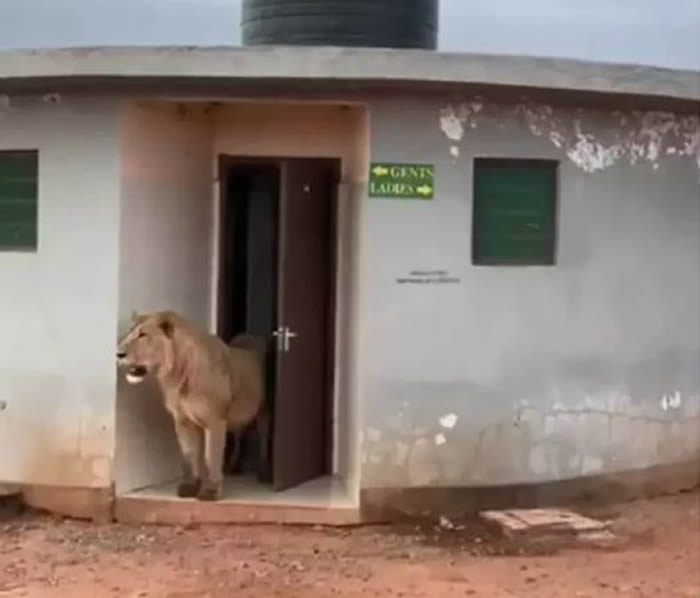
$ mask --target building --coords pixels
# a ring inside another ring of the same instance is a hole
[[[0,426],[0,481],[23,484],[28,502],[73,515],[122,519],[155,521],[248,519],[345,522],[380,516],[388,510],[454,513],[479,503],[548,502],[595,490],[683,487],[697,482],[700,453],[700,139],[698,115],[700,73],[653,68],[516,57],[461,55],[421,51],[275,47],[227,49],[170,48],[15,51],[0,53]],[[125,389],[116,367],[114,348],[133,310],[172,308],[225,337],[241,327],[270,334],[276,327],[294,332],[275,395],[275,491],[249,482],[233,482],[225,501],[209,505],[177,501],[167,484],[180,470],[170,419],[147,390]]]

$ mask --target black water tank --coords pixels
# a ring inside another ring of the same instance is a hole
[[[291,45],[312,45],[435,49],[437,45],[438,19],[438,0],[242,0],[242,40],[244,45],[263,45],[268,44]]]

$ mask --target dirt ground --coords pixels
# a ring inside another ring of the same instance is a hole
[[[476,522],[465,522],[454,531],[437,526],[379,527],[348,530],[265,526],[206,526],[189,528],[102,526],[28,513],[0,523],[0,598],[70,598],[243,598],[428,597],[451,598],[470,596],[494,598],[586,598],[628,597],[700,598],[700,496],[696,492],[600,509],[585,513],[610,520],[623,543],[612,548],[590,548],[549,540],[524,543],[507,542]]]

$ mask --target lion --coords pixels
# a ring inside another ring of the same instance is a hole
[[[177,490],[177,496],[209,501],[218,500],[222,495],[223,463],[227,432],[231,432],[235,438],[234,460],[238,458],[243,431],[254,421],[258,424],[260,437],[260,464],[266,460],[267,419],[264,404],[264,375],[265,341],[248,335],[238,335],[229,346],[216,336],[199,330],[174,311],[161,311],[142,315],[133,314],[131,327],[118,343],[117,362],[125,371],[126,380],[132,384],[140,384],[149,374],[155,378],[161,390],[165,406],[173,419],[176,435],[183,459],[183,474]]]

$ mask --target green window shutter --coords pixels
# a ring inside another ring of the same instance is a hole
[[[0,151],[0,251],[7,250],[36,250],[37,246],[38,211],[38,151]]]
[[[553,161],[532,160],[474,159],[474,170],[472,252],[472,262],[476,265],[551,265],[555,264],[556,226],[557,163]]]

